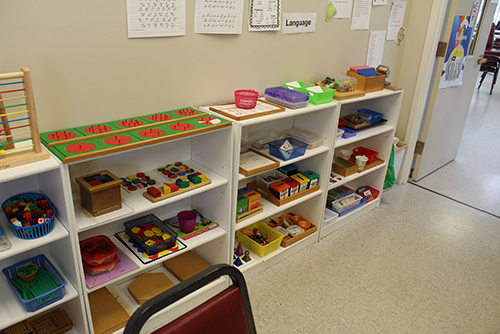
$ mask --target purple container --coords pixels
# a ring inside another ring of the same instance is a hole
[[[198,214],[192,211],[182,211],[177,214],[177,216],[179,223],[180,230],[184,233],[189,233],[193,231],[195,226],[195,222]]]
[[[274,87],[265,89],[265,97],[268,101],[279,104],[292,109],[297,108],[303,107],[307,106],[309,99],[309,95],[301,92],[286,88],[282,86]]]

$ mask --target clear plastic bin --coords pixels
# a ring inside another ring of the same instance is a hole
[[[323,141],[323,139],[321,136],[303,129],[297,128],[291,128],[284,131],[285,136],[294,138],[308,144],[307,149],[313,149],[318,147],[322,145]]]
[[[269,147],[269,143],[278,140],[285,138],[285,136],[282,132],[275,129],[264,129],[266,130],[261,130],[249,133],[248,140],[252,147],[259,150],[264,150]]]

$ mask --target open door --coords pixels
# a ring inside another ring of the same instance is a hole
[[[450,72],[450,66],[444,67],[445,57],[440,58],[436,63],[434,69],[434,77],[429,87],[429,91],[416,150],[417,154],[412,179],[416,181],[455,159],[459,146],[469,109],[471,100],[478,76],[480,66],[478,60],[484,51],[498,1],[486,0],[479,0],[479,7],[477,7],[477,17],[471,23],[473,27],[472,40],[469,44],[469,55],[465,54],[465,67],[462,74],[462,85],[444,88],[439,88],[443,69]],[[456,16],[467,16],[471,15],[473,5],[476,1],[466,0],[450,0],[448,4],[447,16],[445,20],[441,41],[449,42]]]

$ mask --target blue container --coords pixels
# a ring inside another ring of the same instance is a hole
[[[28,312],[33,312],[38,310],[63,298],[65,294],[65,287],[67,283],[66,281],[49,260],[42,254],[35,257],[27,259],[5,268],[2,270],[10,286]],[[60,286],[39,296],[29,300],[25,300],[20,296],[18,291],[14,286],[11,280],[14,280],[19,277],[17,274],[17,269],[28,264],[35,264],[40,268],[44,268],[52,275],[59,285]]]
[[[357,131],[353,130],[349,128],[343,128],[341,129],[345,131],[344,132],[342,136],[342,138],[349,138],[353,137],[357,135]]]
[[[285,161],[287,160],[296,158],[304,155],[308,144],[291,137],[286,138],[275,141],[269,143],[269,149],[271,155],[277,158]],[[287,139],[292,146],[292,148],[288,150],[284,150],[280,148]]]
[[[22,199],[30,197],[34,201],[41,200],[45,200],[49,203],[49,207],[53,212],[53,216],[41,224],[37,224],[32,226],[17,226],[11,223],[10,224],[13,230],[14,234],[18,237],[22,239],[35,239],[46,235],[52,231],[54,226],[54,222],[56,211],[48,200],[44,195],[37,193],[23,193],[10,198],[2,203],[2,209],[10,205],[14,197],[16,197],[22,200]]]
[[[369,125],[371,125],[379,122],[382,120],[383,114],[374,111],[369,109],[357,109],[357,114],[361,117],[363,121]]]

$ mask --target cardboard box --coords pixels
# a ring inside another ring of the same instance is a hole
[[[298,193],[299,192],[300,184],[299,182],[294,179],[290,177],[287,178],[282,180],[284,182],[289,185],[289,196],[292,196]]]
[[[299,188],[299,192],[301,192],[308,189],[308,185],[310,180],[301,173],[299,173],[291,176],[291,178],[299,182],[300,186]]]
[[[280,200],[287,198],[289,195],[289,190],[290,186],[282,180],[269,184],[269,190]]]
[[[255,191],[252,191],[252,192],[244,194],[243,196],[247,197],[249,201],[248,205],[248,209],[249,211],[259,207],[260,203],[260,199],[261,195]]]

